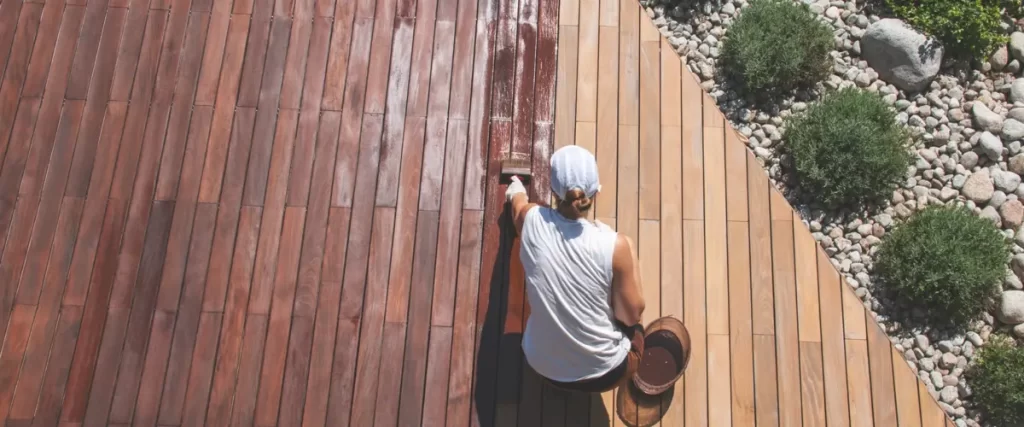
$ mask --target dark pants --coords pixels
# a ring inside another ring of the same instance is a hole
[[[600,377],[565,383],[549,380],[555,386],[566,390],[584,392],[598,393],[614,389],[618,387],[631,379],[637,370],[644,350],[644,331],[642,326],[638,324],[628,328],[617,322],[618,326],[631,341],[631,348],[625,360],[618,366]]]

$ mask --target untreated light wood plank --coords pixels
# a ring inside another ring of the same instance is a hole
[[[866,340],[860,339],[846,339],[846,348],[848,388],[850,399],[850,425],[856,427],[867,427],[874,426],[872,407],[871,372],[869,366],[868,346]]]
[[[616,28],[601,27],[599,33],[598,50],[597,134],[596,153],[598,164],[598,172],[602,182],[602,197],[596,200],[595,215],[599,217],[616,217],[617,188],[618,112],[617,96],[618,90],[618,33]],[[556,134],[560,129],[556,121]],[[561,89],[563,79],[557,85]]]
[[[648,220],[640,220],[640,238],[637,244],[637,255],[640,262],[640,270],[644,301],[647,307],[644,312],[644,318],[642,323],[646,324],[661,316],[661,262],[660,225],[658,221]]]
[[[706,293],[705,268],[705,245],[704,226],[703,221],[683,220],[683,229],[684,282],[683,280],[684,323],[690,333],[693,351],[684,377],[685,385],[684,401],[685,405],[685,422],[687,426],[709,426],[708,405],[708,356],[706,350],[707,346],[706,329],[706,314],[705,297]]]
[[[822,342],[819,300],[818,266],[817,257],[817,245],[806,226],[802,222],[798,214],[794,212],[792,217],[794,241],[796,272],[796,287],[798,322],[798,334],[800,342]],[[838,312],[827,315],[837,317]]]
[[[641,166],[639,156],[638,138],[639,130],[637,126],[624,126],[619,126],[617,170],[617,203],[616,210],[617,230],[637,242],[639,233],[639,176]]]
[[[751,426],[755,424],[754,363],[751,312],[751,293],[750,270],[749,233],[748,226],[745,222],[729,221],[727,227],[727,235],[729,251],[728,260],[729,314],[729,331],[731,358],[731,368],[732,416],[733,424],[739,426]]]
[[[559,31],[558,43],[557,78],[555,117],[555,149],[568,145],[572,145],[575,139],[574,134],[577,113],[576,92],[577,94],[579,36],[577,27],[573,26],[569,27],[563,25]]]
[[[793,229],[792,221],[772,220],[772,260],[773,266],[777,356],[779,384],[780,425],[799,424],[801,417],[800,384],[800,369],[798,336]]]
[[[599,16],[600,12],[598,0],[579,0],[579,8],[578,67],[576,102],[576,121],[593,122],[597,121],[597,109],[599,70],[598,64],[599,58]]]
[[[823,363],[821,345],[817,342],[799,342],[801,399],[803,419],[803,426],[826,426],[825,403],[825,395],[829,391],[825,388],[822,367]]]
[[[844,326],[845,335],[846,339],[856,339],[863,340],[867,338],[867,330],[865,321],[866,315],[865,307],[850,288],[844,283],[840,283],[842,295]]]
[[[897,417],[899,426],[916,427],[922,426],[922,409],[919,400],[917,390],[918,379],[907,365],[906,361],[900,353],[896,351],[895,347],[891,347],[896,403]]]
[[[757,162],[750,159],[747,163],[748,172],[747,179],[750,211],[758,213],[750,216],[749,228],[750,232],[750,256],[752,316],[753,333],[771,335],[775,334],[773,276],[772,269],[772,250],[771,221],[769,216],[764,214],[769,211],[769,183],[766,174],[762,171]]]
[[[892,347],[885,333],[872,321],[867,327],[867,340],[868,358],[870,369],[870,385],[875,424],[880,426],[889,425],[897,425],[897,405],[893,373]]]
[[[661,100],[660,104],[661,120],[661,126],[682,127],[682,79],[690,77],[682,74],[682,60],[666,39],[660,38],[660,92]]]
[[[827,255],[820,247],[816,251],[822,342],[823,376],[826,389],[825,398],[826,419],[828,426],[848,426],[850,422],[850,407],[847,383],[846,353],[843,326],[842,285],[838,272],[832,266]]]
[[[728,249],[726,199],[725,158],[723,132],[717,128],[705,128],[703,146],[704,218],[706,246],[707,291],[706,300],[708,316],[708,334],[729,335],[729,310]]]
[[[619,38],[619,98],[619,125],[639,125],[640,79],[640,5],[634,2],[622,1],[620,5]]]
[[[639,124],[639,157],[641,166],[639,181],[640,187],[639,214],[641,219],[658,219],[660,212],[660,116],[659,112],[660,102],[660,62],[659,43],[652,41],[647,41],[640,44],[639,65],[639,103]]]
[[[776,367],[775,339],[773,335],[766,335],[754,334],[753,339],[753,348],[755,396],[755,409],[756,425],[761,426],[779,426],[779,401],[777,384]]]
[[[700,108],[702,91],[692,79],[683,78],[682,134],[683,166],[683,218],[699,220],[704,218],[703,150],[704,138],[703,134],[704,130]]]
[[[735,130],[730,127],[725,129],[725,162],[727,191],[726,192],[727,218],[731,221],[748,221],[748,192],[747,185],[748,181],[747,174],[748,169],[746,164],[749,155],[745,146],[739,139]]]
[[[709,416],[708,425],[713,426],[728,426],[733,424],[732,418],[730,366],[730,339],[728,335],[709,333],[707,338],[708,380],[708,412]]]

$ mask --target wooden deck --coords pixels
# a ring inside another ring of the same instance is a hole
[[[939,426],[951,424],[865,311],[759,166],[634,0],[227,0],[3,0],[0,4],[0,332],[0,419],[8,426],[70,426],[621,425],[614,392],[599,396],[566,393],[546,386],[521,358],[519,335],[528,312],[514,238],[502,224],[503,191],[496,178],[502,152],[531,155],[537,174],[531,196],[547,199],[547,158],[554,147],[576,143],[597,153],[604,186],[595,215],[638,241],[649,319],[668,314],[685,319],[696,348],[686,374],[665,404],[665,426]]]

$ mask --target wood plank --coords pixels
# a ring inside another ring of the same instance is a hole
[[[437,21],[434,28],[433,49],[433,57],[431,62],[429,92],[426,114],[430,117],[447,117],[451,83],[452,61],[454,50],[455,26],[454,21]]]
[[[422,164],[422,176],[420,180],[419,209],[435,211],[439,210],[441,205],[445,147],[446,143],[447,120],[442,117],[431,117],[426,120],[426,131]],[[509,127],[506,122],[505,129]]]
[[[619,125],[639,125],[640,71],[640,5],[622,1],[620,10],[619,33],[619,95],[618,99],[619,107]]]
[[[864,305],[849,287],[844,283],[839,283],[842,290],[843,314],[844,320],[844,329],[846,339],[858,339],[862,340],[867,338],[867,330],[865,321],[867,314]]]
[[[585,426],[590,424],[590,393],[569,392],[562,390],[543,380],[541,398],[543,403],[541,426],[560,426],[564,425],[575,426]]]
[[[682,87],[683,93],[682,141],[683,147],[683,219],[704,219],[704,172],[703,163],[704,159],[703,148],[705,142],[704,129],[699,109],[701,89],[693,82],[684,78]],[[721,141],[720,137],[709,136],[706,142]]]
[[[683,220],[683,231],[684,279],[683,283],[684,323],[690,333],[692,348],[697,349],[707,349],[706,329],[707,326],[705,300],[706,291],[704,250],[705,246],[704,225],[701,221]],[[709,426],[708,401],[708,355],[706,351],[692,351],[685,375],[685,422],[687,426]]]
[[[537,60],[535,76],[534,121],[541,123],[553,123],[555,119],[555,97],[557,90],[558,58],[557,54],[559,30],[558,21],[558,12],[559,4],[555,2],[540,2],[538,7],[537,30]]]
[[[249,206],[262,206],[265,200],[277,118],[277,108],[279,103],[285,57],[287,51],[291,20],[286,18],[278,18],[272,22],[267,54],[259,96],[256,123],[251,148],[244,189],[242,195],[242,204]]]
[[[83,326],[77,344],[67,387],[67,397],[64,402],[62,412],[66,419],[82,420],[86,413],[89,391],[92,387],[94,370],[97,366],[101,340],[105,335],[105,324],[109,324],[107,307],[116,266],[117,246],[120,242],[126,211],[126,203],[122,201],[110,201],[105,210],[101,234],[96,247],[97,256],[90,277],[82,286],[82,301],[84,301]],[[64,292],[67,299],[67,292],[70,288]],[[88,299],[84,293],[88,291]]]
[[[268,320],[266,315],[248,315],[246,320],[245,331],[242,340],[240,356],[237,367],[238,373],[237,382],[234,386],[233,400],[231,404],[231,423],[235,425],[254,425],[255,413],[261,364],[265,350],[268,329]]]
[[[225,163],[229,154],[229,140],[231,135],[240,76],[249,25],[248,17],[239,17],[231,20],[228,32],[228,38],[223,61],[223,67],[217,87],[214,117],[202,177],[199,201],[208,203],[219,201],[225,170]],[[202,91],[202,76],[199,90]],[[197,104],[202,99],[197,95]]]
[[[640,164],[645,165],[640,170],[639,184],[640,200],[639,214],[641,219],[657,219],[660,212],[660,161],[661,157],[660,148],[660,99],[659,95],[660,85],[660,61],[659,46],[657,42],[645,42],[640,45],[639,91],[640,112],[639,125]]]
[[[273,12],[273,0],[258,0],[253,2],[253,8],[249,30],[248,38],[245,48],[245,58],[242,65],[236,105],[240,107],[256,107],[260,96],[260,90],[264,67],[267,57],[271,28],[271,19]]]
[[[255,422],[260,425],[273,425],[277,421],[290,339],[293,309],[296,301],[296,290],[299,265],[300,244],[306,219],[306,210],[299,207],[290,207],[285,210],[283,227],[281,231],[282,243],[276,271],[269,319],[269,323],[259,382],[259,390],[256,400]],[[315,291],[311,297],[315,300]]]
[[[6,419],[10,409],[10,403],[15,391],[15,385],[18,381],[19,375],[34,319],[35,307],[21,304],[14,306],[0,357],[0,401],[6,402],[0,406],[0,419]]]
[[[336,8],[334,12],[334,22],[331,34],[331,41],[327,64],[321,108],[334,111],[341,109],[344,100],[350,57],[357,61],[361,61],[365,68],[365,61],[359,58],[367,58],[371,33],[368,26],[372,24],[372,20],[360,19],[354,21],[356,2],[336,2]]]
[[[477,28],[478,23],[475,18],[477,14],[477,2],[469,1],[461,4],[457,11],[455,44],[453,53],[452,74],[452,83],[450,101],[449,116],[453,118],[470,119],[471,112],[474,66],[474,48],[476,44]],[[408,54],[406,54],[406,62],[408,67]],[[479,42],[484,45],[486,39]],[[412,45],[411,41],[408,46]]]
[[[308,201],[312,171],[314,161],[320,113],[319,107],[311,110],[303,110],[299,116],[299,122],[293,149],[291,169],[288,179],[287,206],[306,206]],[[356,142],[350,142],[348,137],[358,141],[359,126],[357,125],[350,128],[355,132],[354,136],[348,135],[344,141],[352,147],[356,147]],[[346,150],[342,154],[354,157],[358,148],[351,151]],[[348,116],[359,119],[361,115],[357,112]]]
[[[726,181],[728,191],[726,192],[727,218],[731,221],[748,221],[748,192],[747,187],[748,183],[746,162],[749,154],[745,146],[740,140],[735,130],[731,128],[726,128],[725,135]]]
[[[80,330],[82,307],[68,307],[63,310],[58,320],[56,336],[52,347],[45,377],[42,383],[41,394],[36,405],[37,416],[33,419],[33,424],[44,425],[54,425],[58,423],[61,404],[77,338]]]
[[[205,125],[201,135],[194,137],[190,136],[190,120],[193,110],[194,95],[199,71],[200,56],[206,36],[206,31],[209,18],[208,14],[198,13],[190,17],[182,60],[183,67],[175,84],[174,97],[166,139],[164,152],[161,158],[160,169],[157,181],[156,198],[160,200],[174,199],[181,179],[195,181],[194,188],[188,186],[185,200],[196,200],[198,191],[198,179],[205,156],[212,113],[212,109],[204,107],[196,108],[196,111],[203,112],[209,116],[197,121]],[[201,144],[201,149],[189,148],[187,144]],[[186,153],[193,154],[189,159],[183,159]],[[190,169],[200,169],[193,172]],[[183,171],[185,161],[187,165]]]
[[[647,14],[645,9],[641,15],[640,31],[641,37],[641,42],[659,41],[660,37],[660,33],[651,20],[652,17]]]
[[[425,128],[425,119],[416,117],[407,119],[403,149],[401,171],[395,223],[395,241],[392,247],[392,258],[387,297],[386,318],[388,322],[404,323],[407,318],[409,290],[409,284],[411,280],[413,252],[417,230],[417,210]]]
[[[398,21],[395,31],[392,52],[393,56],[387,90],[386,109],[381,151],[380,169],[376,199],[376,206],[396,207],[398,202],[400,171],[404,147],[405,113],[409,80],[409,70],[413,33],[413,21],[408,19]]]
[[[727,227],[727,235],[729,251],[728,258],[729,315],[729,332],[731,356],[732,425],[743,426],[751,426],[755,424],[755,405],[754,362],[752,328],[749,235],[748,224],[737,221],[729,221]]]
[[[832,266],[827,255],[818,247],[816,253],[820,308],[822,343],[823,377],[826,389],[825,400],[826,421],[828,426],[848,426],[850,422],[849,395],[847,389],[845,341],[843,334],[842,303],[842,284],[838,273]]]
[[[490,102],[491,64],[491,51],[494,34],[493,27],[488,25],[486,21],[478,20],[477,25],[476,43],[474,55],[472,98],[468,140],[465,179],[464,209],[482,210],[484,206],[484,199],[488,153],[490,137],[490,115],[488,107]]]
[[[96,61],[104,26],[105,16],[107,5],[107,1],[91,2],[86,9],[78,44],[75,53],[65,95],[65,99],[86,99],[90,81]],[[11,46],[15,25],[10,25],[0,36],[0,46],[5,46],[5,51],[0,51],[0,54],[7,55],[7,48]],[[18,12],[8,9],[6,19],[16,19]],[[6,57],[0,56],[0,63],[6,64]],[[105,47],[109,47],[109,39]]]
[[[868,359],[871,373],[870,380],[871,384],[872,406],[874,410],[875,425],[897,425],[897,405],[894,382],[891,345],[885,334],[876,324],[868,325],[867,345],[868,349]]]
[[[792,215],[793,211],[787,200],[785,198],[774,185],[770,185],[770,193],[769,198],[771,206],[770,209],[772,220],[792,220]]]
[[[427,113],[428,98],[430,91],[430,83],[431,61],[433,57],[433,52],[435,29],[436,0],[418,0],[417,5],[417,17],[414,30],[409,72],[409,80],[406,111],[407,117],[425,117]],[[482,41],[477,48],[486,49]]]
[[[943,426],[946,419],[946,416],[936,403],[930,394],[927,386],[922,381],[916,381],[917,385],[919,402],[921,409],[921,416],[922,426]]]
[[[144,426],[156,426],[160,399],[170,354],[173,331],[176,321],[176,313],[157,309],[153,315],[152,326],[146,356],[143,365],[140,386],[134,409],[133,422]]]
[[[562,26],[559,30],[558,43],[557,77],[556,78],[557,84],[555,100],[555,149],[568,145],[572,145],[575,140],[574,132],[575,128],[577,104],[576,100],[577,88],[579,35],[577,27]]]
[[[260,209],[255,207],[243,207],[238,222],[238,243],[235,245],[226,304],[222,306],[224,315],[220,322],[221,326],[220,341],[209,393],[208,411],[206,415],[206,423],[210,425],[225,425],[231,416],[231,400],[239,373],[238,365],[243,347],[243,336],[245,332],[246,312],[253,270],[253,264],[258,238]],[[217,250],[217,236],[214,236],[214,254]],[[185,413],[189,413],[188,404]],[[218,229],[221,224],[218,218]]]
[[[196,347],[201,319],[202,296],[208,265],[216,216],[216,205],[202,204],[196,208],[195,219],[192,232],[195,237],[191,239],[188,250],[188,261],[183,280],[183,290],[178,309],[173,340],[171,344],[166,371],[166,378],[187,378],[191,368],[192,355]],[[160,398],[159,411],[157,420],[158,424],[166,424],[180,421],[186,395],[187,382],[171,380],[164,383]]]
[[[647,324],[662,316],[661,308],[662,304],[661,297],[662,290],[661,265],[661,259],[662,255],[660,238],[661,231],[659,222],[652,220],[641,220],[639,224],[639,239],[636,243],[637,254],[639,261],[640,274],[644,300],[646,308],[643,317],[642,324]]]
[[[128,16],[123,33],[138,35],[143,33],[143,37],[123,38],[119,51],[114,73],[110,99],[120,101],[127,101],[130,97],[140,96],[144,99],[149,96],[149,90],[143,91],[136,95],[133,86],[139,84],[132,81],[146,81],[141,76],[155,71],[156,64],[151,63],[159,53],[158,49],[164,28],[167,11],[156,10],[147,12],[149,0],[132,0],[128,12]],[[140,71],[146,70],[145,72],[137,73],[136,68]]]
[[[49,79],[48,75],[53,71],[60,73],[58,63],[67,62],[69,66],[83,15],[85,8],[74,6],[65,10],[63,3],[44,4],[43,11],[40,21],[40,30],[33,47],[32,56],[21,92],[23,96],[37,97],[42,96],[44,85]],[[71,46],[66,46],[70,35]],[[64,49],[58,50],[59,45],[64,45]]]
[[[724,380],[730,377],[730,339],[728,335],[713,334],[709,333],[707,338],[708,382],[708,401],[709,425],[718,426],[732,425],[731,396],[731,381]],[[710,378],[716,379],[712,382]]]
[[[577,26],[579,23],[579,19],[580,7],[579,0],[567,0],[558,2],[560,6],[559,13],[559,24],[562,26]]]
[[[703,105],[703,113],[705,126],[712,127],[724,127],[724,117],[714,101],[707,92],[702,91]],[[696,82],[695,78],[693,82]]]
[[[518,27],[514,16],[506,16],[496,21],[496,37],[495,41],[492,83],[491,119],[513,120],[515,74],[517,58],[516,46],[517,42],[516,32]],[[503,5],[507,9],[509,5]]]
[[[203,51],[202,64],[195,96],[195,105],[213,105],[218,93],[218,86],[221,79],[222,66],[226,61],[228,53],[240,57],[244,51],[244,47],[237,52],[226,49],[228,41],[229,29],[233,21],[242,21],[242,16],[232,19],[231,10],[232,2],[217,1],[213,3],[210,19],[208,33]],[[248,19],[245,19],[245,25],[248,26]],[[237,75],[232,77],[237,79]]]
[[[617,169],[617,187],[616,191],[617,197],[616,216],[618,231],[637,241],[639,232],[639,177],[640,165],[638,141],[639,130],[637,126],[619,126],[619,141]]]
[[[761,214],[750,216],[750,257],[752,316],[753,334],[773,335],[775,331],[774,312],[774,298],[772,270],[772,250],[771,221],[768,215]],[[767,176],[756,161],[747,161],[748,172],[747,176],[750,211],[763,213],[769,210],[768,180]]]
[[[326,423],[333,425],[347,425],[353,397],[353,386],[355,374],[358,333],[368,273],[367,268],[371,242],[372,227],[353,227],[350,232],[345,259],[345,273],[339,310],[339,321],[333,361],[330,396]],[[354,200],[370,200],[375,190],[377,171],[377,149],[381,125],[381,116],[368,115],[364,126],[360,152],[361,157],[355,179]],[[351,221],[355,224],[372,224],[374,213],[372,203],[360,203],[353,207]]]
[[[30,419],[37,414],[37,404],[43,390],[44,373],[48,373],[48,364],[51,347],[57,338],[58,324],[61,308],[59,303],[62,296],[64,282],[70,262],[74,238],[78,230],[78,226],[84,203],[79,199],[69,199],[59,207],[60,214],[55,229],[53,245],[53,255],[46,264],[37,268],[45,271],[46,277],[38,300],[28,342],[24,350],[25,356],[17,389],[1,394],[8,394],[13,391],[10,414],[11,419]],[[9,385],[13,387],[16,383],[12,381]]]
[[[850,399],[850,425],[857,427],[863,426],[867,427],[875,425],[873,419],[871,377],[869,365],[868,345],[866,340],[846,339],[846,348],[848,387]]]
[[[599,33],[597,112],[597,137],[596,152],[599,176],[603,177],[601,193],[605,196],[596,200],[595,215],[599,217],[609,217],[614,218],[616,215],[617,181],[618,121],[617,113],[618,109],[618,34],[616,29],[601,27]],[[560,74],[559,89],[564,84]]]
[[[446,419],[447,401],[453,332],[452,327],[444,326],[431,326],[427,358],[425,385],[427,391],[424,395],[422,422],[425,425],[444,425]],[[399,405],[393,394],[385,400],[391,402],[390,406]]]
[[[318,135],[317,159],[313,166],[312,183],[310,190],[311,195],[306,213],[305,227],[301,251],[302,255],[299,264],[297,287],[295,291],[295,302],[294,315],[298,316],[313,317],[317,299],[318,288],[320,283],[325,251],[330,211],[330,189],[336,150],[340,115],[331,111],[321,116],[321,129]],[[279,193],[280,198],[277,202],[284,202],[283,193]]]
[[[141,382],[148,340],[153,322],[153,311],[155,307],[159,282],[166,253],[166,247],[169,236],[174,205],[174,202],[153,202],[152,211],[138,268],[137,286],[133,294],[132,311],[129,317],[125,339],[110,411],[110,422],[125,422],[132,419],[136,400]]]
[[[17,30],[10,46],[10,52],[0,88],[0,116],[0,153],[5,152],[11,140],[15,144],[27,144],[35,124],[28,129],[29,136],[20,139],[8,138],[12,130],[15,120],[15,109],[26,102],[19,101],[19,92],[27,76],[31,52],[33,47],[35,38],[40,26],[40,20],[43,9],[41,5],[28,4],[17,14],[18,20],[22,24],[17,26]],[[35,102],[37,109],[39,98],[29,98]]]
[[[19,2],[13,2],[0,5],[0,17],[2,17],[2,21],[0,21],[0,28],[3,28],[0,32],[0,46],[4,46],[0,52],[0,63],[6,65],[9,58],[11,44],[14,37],[21,9],[23,3]],[[105,9],[105,5],[101,10]]]
[[[107,314],[94,372],[87,373],[92,376],[92,386],[87,398],[88,406],[84,413],[83,425],[107,425],[109,412],[112,399],[119,361],[120,362],[129,314],[129,308],[110,308]]]
[[[331,38],[332,22],[325,17],[317,16],[313,20],[307,57],[305,67],[305,74],[303,78],[300,108],[304,112],[316,111],[320,109],[325,87],[325,81],[324,77],[327,71],[328,55]],[[282,97],[282,105],[291,105],[291,97],[283,97],[287,93],[283,88]]]
[[[703,156],[704,208],[707,269],[707,290],[708,334],[729,334],[729,296],[728,247],[726,190],[724,140],[722,130],[713,128],[705,128],[703,132],[704,138]]]
[[[891,349],[898,425],[911,427],[918,426],[922,426],[922,411],[917,392],[918,379],[907,365],[903,357],[893,346]]]
[[[176,414],[169,414],[168,416],[180,419],[183,424],[196,425],[201,425],[206,414],[207,398],[210,389],[214,368],[214,360],[217,349],[218,332],[220,329],[222,317],[221,313],[202,313],[200,317],[196,343],[188,376],[188,386],[186,390],[183,412]]]
[[[512,138],[512,151],[519,153],[532,151],[534,136],[535,75],[537,63],[537,0],[522,0],[523,4],[519,11],[519,18],[516,34],[516,42],[512,108],[513,131]],[[497,58],[503,53],[499,50]]]
[[[338,303],[340,298],[341,288],[341,282],[325,282],[321,284],[313,334],[313,341],[309,366],[308,382],[306,386],[302,420],[304,426],[324,426],[332,375],[332,368],[335,340],[335,334],[338,329]],[[338,262],[344,260],[344,254],[339,254]],[[337,214],[331,217],[342,217]]]
[[[761,426],[778,426],[780,414],[776,371],[775,336],[754,334],[753,338],[754,360],[755,407],[756,425]]]
[[[399,406],[398,420],[400,425],[420,424],[423,411],[428,351],[428,335],[430,331],[431,315],[431,297],[435,280],[435,263],[440,219],[436,211],[422,211],[418,217],[416,247],[413,260],[412,281],[410,285],[408,322],[404,350],[400,398],[403,404]]]
[[[661,298],[661,315],[682,318],[683,312],[683,302],[682,287],[677,285],[683,282],[684,273],[683,258],[683,221],[681,213],[682,199],[682,190],[680,129],[676,127],[662,127],[661,151],[662,163],[660,180],[661,188],[660,218],[661,230],[662,283]]]
[[[395,35],[394,28],[395,24],[396,0],[378,0],[376,4],[373,29],[373,36],[368,65],[370,72],[366,81],[365,104],[365,112],[371,114],[383,114],[387,105],[387,92],[389,77],[388,72],[392,55],[392,40]]]
[[[310,40],[313,24],[313,0],[300,0],[295,2],[295,21],[292,25],[292,33],[289,37],[288,48],[288,56],[285,60],[285,75],[281,90],[281,109],[297,109],[301,106],[303,75],[305,71],[307,58],[311,57],[315,58],[326,55],[330,40],[323,32],[317,35],[323,38],[314,41],[315,45],[310,45]]]
[[[368,259],[368,276],[362,310],[362,318],[360,324],[360,337],[378,337],[382,335],[386,303],[387,281],[387,273],[390,269],[390,252],[394,227],[394,208],[379,207],[375,208],[372,235]],[[354,387],[359,391],[353,399],[351,417],[355,425],[370,425],[374,416],[381,356],[381,341],[361,339],[359,345]]]
[[[444,173],[439,221],[437,236],[436,263],[434,268],[433,301],[431,309],[431,324],[437,326],[452,326],[454,318],[454,299],[456,290],[461,218],[463,202],[463,183],[467,142],[468,122],[464,120],[450,120],[446,147]]]
[[[22,197],[17,202],[9,228],[11,232],[8,236],[10,243],[5,247],[3,257],[0,261],[0,276],[4,283],[16,283],[20,280],[21,269],[24,265],[33,227],[31,225],[36,213],[39,203],[39,197]],[[6,325],[10,311],[15,302],[16,292],[14,288],[2,294],[3,300],[2,313],[4,317],[0,319],[0,325]]]
[[[812,426],[826,426],[825,399],[826,389],[824,383],[822,366],[823,362],[821,345],[816,342],[800,342],[800,365],[801,395],[803,415],[803,425]]]
[[[280,410],[277,418],[270,425],[295,426],[300,426],[309,371],[314,329],[314,317],[295,316],[292,323],[287,353],[288,355],[285,369],[283,373],[284,377],[281,393]],[[257,410],[257,417],[263,412]]]
[[[453,324],[450,375],[446,408],[446,425],[464,427],[470,425],[469,413],[475,363],[474,352],[476,334],[477,302],[481,259],[480,255],[483,211],[478,210],[463,210],[462,220],[458,277],[458,285],[456,293],[455,316]]]
[[[797,319],[797,302],[795,276],[793,221],[772,220],[772,253],[776,333],[776,346],[779,382],[780,425],[798,424],[801,417],[799,342]]]
[[[246,142],[250,140],[254,114],[253,109],[239,109],[232,134],[229,168],[224,177],[229,189],[234,188],[234,192],[226,194],[220,208],[215,232],[210,271],[207,280],[207,289],[204,295],[204,311],[223,311],[225,306],[225,297],[229,291],[229,274],[234,267],[231,262],[232,249],[235,245],[236,230],[239,229],[239,213],[241,180],[244,180],[244,165],[248,157]],[[246,298],[248,298],[248,284],[246,284]],[[200,189],[200,199],[202,202],[202,189]],[[216,111],[213,125],[216,126]],[[213,139],[213,131],[211,131],[211,143]]]
[[[375,425],[397,425],[399,410],[399,399],[401,383],[403,359],[396,356],[404,353],[406,330],[406,323],[385,322],[382,334],[380,369],[376,397],[374,420]],[[384,355],[395,355],[392,357],[384,357]],[[443,424],[443,418],[440,423]]]
[[[599,16],[600,12],[598,0],[579,0],[579,12],[578,63],[577,88],[575,100],[576,104],[576,121],[595,122],[597,118],[597,110],[599,67]]]
[[[660,51],[660,72],[661,76],[659,93],[661,97],[660,102],[660,119],[662,126],[682,127],[682,77],[682,60],[667,40],[659,37],[660,41],[659,47]]]
[[[821,342],[822,338],[819,301],[818,266],[816,254],[817,244],[797,213],[793,212],[792,220],[793,226],[796,272],[796,285],[798,321],[798,334],[800,342]]]

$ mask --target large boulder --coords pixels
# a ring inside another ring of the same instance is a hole
[[[1024,323],[1024,291],[1016,290],[1003,291],[1000,301],[999,307],[996,313],[1000,321],[1006,324],[1013,325]]]
[[[870,24],[861,40],[862,56],[879,74],[880,78],[906,91],[917,92],[925,89],[940,70],[944,51],[938,42],[916,31],[898,19],[884,19]]]

